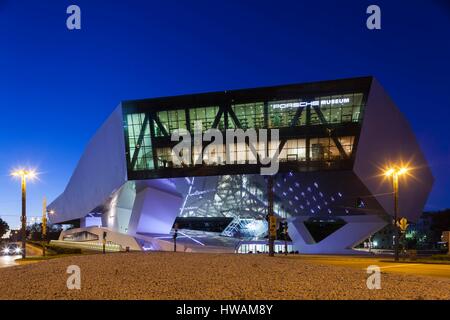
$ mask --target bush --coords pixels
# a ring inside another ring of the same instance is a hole
[[[56,253],[57,254],[81,254],[82,252],[83,251],[79,248],[71,248],[63,247],[51,244],[47,244],[46,246],[45,244],[46,249],[50,250]]]
[[[44,246],[43,242],[37,241],[33,241],[27,240],[27,244],[29,244],[39,247],[39,248],[43,248],[43,244]]]
[[[433,260],[446,261],[450,261],[450,255],[432,255],[431,258]]]

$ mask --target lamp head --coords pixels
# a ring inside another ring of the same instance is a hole
[[[405,174],[409,171],[409,168],[405,167],[392,167],[390,168],[389,168],[384,171],[384,175],[387,177],[395,176],[399,176]]]
[[[27,178],[32,180],[36,178],[37,178],[37,174],[35,170],[33,169],[16,169],[11,172],[11,176],[16,177]]]
[[[386,177],[390,177],[391,176],[395,173],[395,169],[391,168],[390,168],[386,170],[385,170],[384,174]]]

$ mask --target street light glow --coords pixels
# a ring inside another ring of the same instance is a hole
[[[11,176],[16,177],[26,178],[32,180],[36,178],[37,178],[37,172],[34,170],[36,169],[16,169],[11,172]]]
[[[389,168],[391,169],[386,170],[384,174],[386,174],[384,175],[388,177],[392,176],[395,171],[393,168]]]
[[[10,172],[11,176],[20,178],[21,182],[22,206],[21,220],[22,224],[21,230],[22,234],[22,248],[21,252],[22,254],[22,258],[25,259],[26,257],[26,225],[27,221],[26,212],[26,190],[27,180],[34,180],[38,175],[35,169],[30,169],[18,168],[20,169],[15,169]]]
[[[399,261],[399,236],[398,231],[399,233],[398,222],[398,212],[399,190],[399,177],[407,173],[410,169],[406,166],[400,165],[402,166],[396,166],[388,168],[384,170],[384,174],[388,179],[392,180],[392,184],[394,199],[394,224],[396,235],[394,238],[395,256],[395,261]]]
[[[395,175],[398,176],[405,174],[410,170],[406,167],[396,167],[394,168],[390,168],[386,170],[385,170],[384,174],[386,177],[390,177]]]

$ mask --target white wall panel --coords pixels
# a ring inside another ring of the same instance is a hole
[[[125,152],[125,147],[121,106],[119,105],[97,132],[88,144],[64,192],[54,201],[48,207],[56,212],[50,216],[50,220],[53,224],[69,220],[82,218],[92,210],[107,201],[108,198],[114,191],[119,189],[127,180],[127,176]]]

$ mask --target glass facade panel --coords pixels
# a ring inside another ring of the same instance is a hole
[[[187,129],[186,124],[186,117],[184,108],[179,110],[161,111],[157,112],[157,115],[162,124],[169,135],[176,129]],[[155,136],[163,136],[161,129],[155,124],[155,133],[154,131]]]
[[[264,128],[264,102],[256,102],[258,103],[239,104],[233,105],[232,108],[241,125],[242,129],[247,130],[245,129],[253,128],[257,129]],[[234,123],[230,116],[229,119],[229,128],[234,128]]]
[[[189,109],[189,113],[191,130],[193,130],[195,121],[202,121],[202,131],[205,131],[211,128],[214,122],[215,118],[219,111],[219,106],[212,106],[210,107],[204,107]],[[220,131],[225,129],[224,123],[224,119],[223,114],[217,127]]]
[[[268,107],[268,120],[269,128],[275,128],[290,127],[295,115],[297,111],[300,106],[300,100],[289,100],[285,101],[279,101],[269,102]],[[295,125],[301,125],[301,121],[298,121]],[[303,115],[305,122],[307,118]]]
[[[354,137],[352,136],[349,136],[345,137],[339,137],[338,139],[342,146],[347,156],[350,156],[352,152],[354,143]]]
[[[306,161],[306,139],[291,139],[286,141],[286,142],[279,154],[279,162],[294,161]],[[269,149],[270,155],[273,155],[279,146],[281,142],[275,143],[277,142],[269,142]],[[264,148],[263,144],[260,148]]]
[[[265,102],[259,102],[240,104],[233,104],[228,112],[228,118],[224,113],[219,119],[217,129],[225,131],[225,118],[229,119],[226,127],[232,129],[237,127],[231,117],[233,111],[243,130],[252,128],[259,129],[265,128],[265,121],[268,121],[268,128],[278,128],[297,127],[309,125],[323,125],[320,113],[328,124],[360,122],[364,99],[363,93],[346,94],[322,96],[314,98],[271,101],[267,102],[267,114],[265,114]],[[183,109],[157,111],[155,115],[159,118],[144,122],[146,113],[132,113],[125,115],[126,127],[130,161],[128,168],[132,170],[153,170],[154,168],[175,167],[171,148],[167,147],[171,143],[166,143],[175,129],[187,129],[189,126],[193,134],[194,122],[201,121],[203,132],[211,128],[220,110],[220,106],[208,106]],[[313,161],[328,161],[339,160],[343,158],[334,140],[328,137],[322,138],[316,136],[325,134],[316,130],[287,130],[282,133],[287,133],[290,138],[280,151],[279,158],[280,162],[305,162],[308,157]],[[225,164],[227,158],[225,146],[219,150],[212,150],[207,146],[205,150],[211,151],[207,154],[201,149],[195,146],[191,149],[192,154],[190,158],[195,163],[196,159],[202,159],[202,164],[213,166]],[[231,159],[240,164],[255,163],[257,158],[246,143],[241,143],[232,147],[229,155]],[[355,137],[349,136],[338,137],[346,156],[351,156]],[[280,143],[270,143],[268,147],[259,142],[255,147],[260,152],[268,148],[269,156],[273,156]],[[157,143],[158,147],[153,150],[149,124],[152,124],[153,143]],[[167,131],[170,136],[163,139],[154,139],[163,136],[163,131]],[[302,108],[301,116],[293,123],[296,113]],[[305,135],[309,136],[310,144],[306,145]],[[318,108],[322,111],[318,114],[314,110]],[[296,140],[296,131],[301,138]],[[153,113],[146,118],[151,119]],[[319,132],[315,137],[313,132]],[[188,163],[181,166],[193,165]],[[307,146],[309,151],[307,155]]]
[[[226,158],[226,156],[224,152],[225,148],[225,146],[221,147],[211,144],[206,147],[205,148],[203,152],[203,160],[206,165],[221,165],[225,164]]]
[[[305,161],[306,159],[306,143],[305,139],[291,139],[293,140],[288,140],[283,148],[283,156],[282,158],[280,153],[280,161]]]
[[[312,161],[326,161],[339,160],[343,158],[338,149],[334,141],[330,136],[323,138],[310,138],[310,157]],[[288,139],[279,154],[279,162],[302,162],[306,161],[306,139]],[[214,166],[226,164],[226,150],[225,146],[217,148],[214,146],[210,145],[202,149],[200,148],[192,148],[193,162],[195,163],[196,159],[203,158],[202,164]],[[241,164],[256,163],[256,157],[247,143],[236,143],[229,146],[229,154],[232,164]],[[173,153],[170,147],[156,149],[157,166],[160,167],[170,168],[177,167],[173,160]],[[351,156],[354,140],[354,136],[346,136],[337,138],[347,156]],[[273,156],[277,149],[279,148],[280,142],[269,142],[269,155]],[[265,155],[266,146],[262,142],[255,145],[257,152]],[[134,153],[135,148],[131,146],[134,141],[130,141],[130,148]],[[145,153],[151,153],[145,146]],[[144,157],[148,158],[150,154]]]
[[[300,117],[293,126],[301,126],[307,124],[306,107],[310,108],[311,115],[310,120],[310,125],[317,125],[322,124],[319,116],[316,112],[314,107],[318,107],[322,113],[324,118],[327,123],[334,123],[357,122],[361,120],[360,116],[363,102],[363,93],[336,95],[317,97],[311,101],[294,100],[278,101],[269,102],[268,109],[269,128],[277,128],[290,127],[297,111],[301,107],[305,108]]]
[[[310,157],[312,161],[320,161],[327,160],[325,161],[334,160],[338,160],[342,158],[342,157],[333,139],[329,137],[325,138],[310,138]],[[338,139],[347,155],[350,155],[352,150],[353,146],[354,137],[350,136],[346,137],[339,137]]]
[[[256,163],[256,156],[252,151],[248,144],[246,143],[234,143],[236,144],[230,146],[229,148],[231,161],[233,161],[237,163]],[[261,148],[260,143],[255,146],[256,151],[258,152],[259,148]],[[225,157],[225,155],[222,156]]]
[[[129,154],[131,162],[132,170],[150,170],[154,169],[153,155],[153,151],[151,142],[149,121],[145,121],[145,113],[136,113],[134,114],[128,114],[126,118],[126,126],[128,138]]]
[[[360,116],[362,105],[363,93],[356,93],[354,94],[335,95],[329,96],[317,97],[316,100],[320,102],[320,109],[327,123],[334,123],[357,122],[361,121]],[[319,118],[314,109],[311,109],[311,124],[320,124]]]
[[[267,244],[247,243],[249,244],[241,244],[238,249],[238,253],[246,254],[251,253],[255,254],[258,253],[268,253],[269,249]],[[283,244],[274,244],[274,251],[277,253],[284,253],[285,251],[285,245]],[[293,251],[293,247],[291,243],[290,242],[287,246],[287,250],[288,252],[292,252]]]
[[[160,168],[168,168],[181,167],[181,165],[177,165],[173,160],[174,155],[172,151],[172,148],[167,147],[165,148],[158,148],[156,149],[157,167]]]

